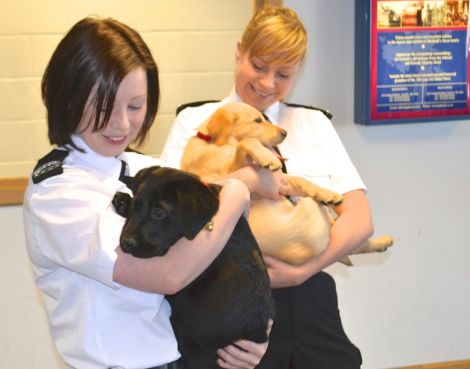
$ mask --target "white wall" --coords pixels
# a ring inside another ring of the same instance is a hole
[[[313,1],[285,0],[285,5],[294,8],[302,17],[307,26],[311,40],[308,60],[290,100],[326,108],[334,113],[333,122],[367,185],[375,222],[376,233],[390,233],[396,237],[396,245],[385,254],[354,257],[355,267],[351,269],[338,265],[329,268],[337,282],[343,321],[349,336],[362,350],[364,362],[363,369],[387,368],[413,364],[456,360],[470,358],[470,241],[466,232],[469,225],[470,190],[470,121],[422,123],[372,127],[359,126],[353,123],[354,86],[354,2],[342,0],[317,0]]]
[[[58,358],[50,336],[41,296],[34,284],[33,274],[27,254],[23,233],[22,210],[20,206],[0,207],[0,343],[0,369],[61,369],[66,368]]]

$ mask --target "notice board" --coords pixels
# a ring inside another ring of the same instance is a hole
[[[469,0],[355,0],[355,122],[361,124],[382,124],[470,118],[469,49]]]

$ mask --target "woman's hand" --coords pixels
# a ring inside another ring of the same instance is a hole
[[[240,340],[235,342],[235,343],[217,351],[219,357],[218,364],[221,368],[234,369],[251,369],[257,366],[266,352],[268,346],[268,342],[258,344],[247,340]],[[273,322],[271,319],[268,324],[267,332],[269,337]]]
[[[285,195],[288,188],[288,183],[286,175],[281,170],[277,170],[273,172],[268,170],[264,168],[255,167],[255,169],[258,179],[254,188],[253,192],[259,195],[259,196],[269,198],[275,200],[279,200]]]
[[[295,266],[279,260],[267,255],[263,255],[263,258],[268,269],[269,279],[270,277],[271,288],[282,288],[296,286],[302,283],[306,280],[312,275],[313,275],[311,270],[305,270],[305,267],[302,265]]]
[[[288,188],[288,183],[286,175],[280,170],[275,171],[273,172],[257,166],[246,166],[238,170],[229,174],[227,177],[236,178],[244,182],[249,189],[250,193],[275,200],[279,200],[284,195],[285,195]]]

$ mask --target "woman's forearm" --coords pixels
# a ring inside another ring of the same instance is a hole
[[[118,246],[116,250],[118,256],[115,264],[113,277],[116,282],[129,287],[140,290],[165,294],[173,294],[186,286],[205,270],[221,251],[229,238],[238,220],[248,206],[250,194],[245,185],[239,181],[231,179],[224,181],[224,185],[220,193],[220,205],[219,210],[213,219],[214,227],[213,231],[202,230],[192,242],[183,238],[170,248],[167,254],[162,257],[156,257],[145,259],[140,259],[124,253]]]

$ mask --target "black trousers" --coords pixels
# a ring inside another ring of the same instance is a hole
[[[355,347],[345,334],[339,313],[335,282],[331,276],[324,272],[320,272],[299,286],[273,290],[274,297],[276,304],[276,315],[270,337],[268,349],[257,369],[359,369],[362,363],[360,351]]]

